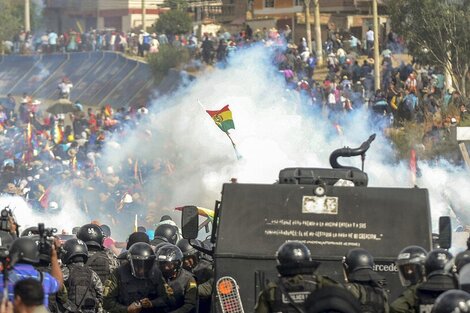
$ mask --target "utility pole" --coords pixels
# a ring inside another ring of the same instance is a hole
[[[304,0],[305,6],[305,17],[306,29],[306,33],[307,39],[306,37],[308,47],[310,52],[313,51],[312,48],[312,37],[311,33],[310,16],[310,1],[312,0]]]
[[[374,83],[375,90],[381,89],[380,88],[381,84],[380,83],[380,62],[379,39],[379,30],[378,11],[378,7],[377,0],[372,0],[373,10],[373,16],[374,38],[374,79],[375,85]]]
[[[321,30],[320,9],[319,0],[313,0],[314,6],[314,16],[315,36],[316,48],[315,46],[316,52],[317,64],[321,66],[322,64],[323,66],[323,51],[322,47]]]
[[[25,32],[29,32],[31,31],[30,22],[30,0],[25,0],[24,3],[24,24]]]
[[[142,29],[145,33],[146,30],[145,25],[146,15],[145,4],[145,0],[141,0],[142,12]]]

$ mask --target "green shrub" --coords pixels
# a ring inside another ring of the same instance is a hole
[[[176,47],[169,45],[161,45],[158,53],[152,53],[148,54],[147,59],[156,80],[159,81],[166,75],[171,68],[178,68],[179,66],[188,62],[190,58],[189,51],[185,48],[180,47]]]

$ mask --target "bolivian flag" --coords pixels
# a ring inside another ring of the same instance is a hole
[[[223,131],[226,132],[230,129],[235,129],[234,123],[232,117],[232,113],[229,108],[229,105],[225,105],[221,110],[215,111],[206,110],[206,111],[211,117],[219,128]]]
[[[53,142],[56,144],[58,144],[62,142],[64,136],[63,131],[60,126],[59,126],[57,122],[52,129],[52,134]]]

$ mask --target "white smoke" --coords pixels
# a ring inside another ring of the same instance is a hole
[[[20,233],[28,227],[37,226],[38,223],[44,223],[46,227],[56,228],[60,234],[64,229],[67,233],[71,233],[73,227],[82,225],[88,223],[89,219],[87,217],[80,209],[77,205],[77,202],[69,188],[57,187],[52,189],[50,195],[51,200],[57,201],[60,209],[55,211],[50,210],[43,212],[39,212],[32,209],[31,205],[27,203],[23,197],[18,196],[2,195],[0,198],[0,208],[4,208],[8,207],[12,212],[16,220],[20,226]]]
[[[32,2],[34,5],[34,12],[31,12],[37,17],[41,17],[44,9],[45,7],[44,0],[32,0]]]
[[[299,106],[298,93],[286,90],[283,78],[271,64],[271,56],[266,48],[256,47],[241,52],[231,59],[227,69],[214,71],[201,76],[189,87],[170,97],[155,101],[152,114],[134,130],[119,140],[119,149],[109,147],[105,149],[103,159],[110,165],[117,167],[125,160],[136,155],[152,164],[160,163],[162,170],[150,180],[147,197],[156,203],[157,215],[168,214],[173,208],[188,204],[212,208],[215,200],[220,198],[221,186],[235,176],[242,183],[272,183],[276,181],[280,169],[288,167],[328,167],[329,154],[335,149],[347,145],[354,148],[368,138],[371,133],[377,132],[377,137],[367,154],[366,171],[369,175],[369,186],[386,187],[413,187],[407,162],[396,163],[391,143],[380,133],[370,127],[366,111],[359,110],[348,117],[347,121],[341,123],[344,135],[338,135],[333,124],[321,111]],[[470,204],[470,195],[461,192],[470,189],[468,173],[442,161],[437,167],[420,163],[423,175],[418,183],[421,188],[429,188],[432,208],[433,226],[437,228],[437,218],[443,214],[448,214],[449,195],[459,195],[454,204],[462,208]],[[230,105],[236,129],[231,131],[232,137],[242,158],[238,161],[227,135],[220,131],[205,111],[220,109],[226,104]],[[360,168],[360,158],[343,161]],[[174,218],[179,221],[179,214],[173,213]],[[204,109],[198,103],[198,98],[202,102]]]
[[[35,66],[39,67],[40,71],[30,79],[31,81],[36,82],[41,82],[49,78],[50,74],[50,70],[41,62],[40,62]]]

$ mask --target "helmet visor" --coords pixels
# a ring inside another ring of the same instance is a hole
[[[142,259],[138,258],[134,258],[130,257],[130,262],[132,273],[133,276],[139,279],[143,279],[148,278],[148,276],[154,264],[154,259],[152,258]]]
[[[400,280],[403,286],[407,287],[408,286],[414,285],[418,283],[423,281],[424,277],[423,269],[422,265],[418,264],[409,263],[405,264],[398,265],[399,273]]]
[[[186,270],[192,272],[192,271],[197,264],[197,260],[195,256],[191,255],[183,258],[183,262],[182,267]]]
[[[176,261],[171,261],[173,262],[167,261],[159,261],[158,264],[159,264],[159,268],[162,273],[163,276],[168,279],[173,277],[178,270],[178,265],[177,267]]]

